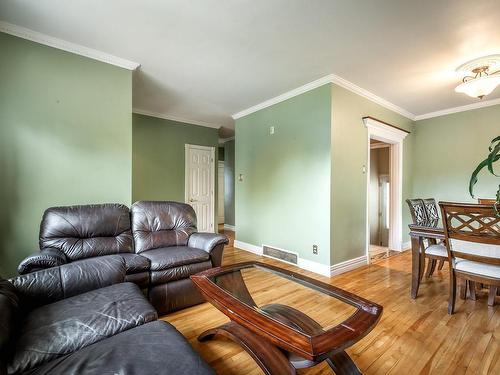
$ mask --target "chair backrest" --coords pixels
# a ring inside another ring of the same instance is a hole
[[[164,201],[137,201],[131,207],[131,212],[132,228],[136,253],[140,253],[144,251],[158,248],[174,246],[186,246],[190,235],[197,232],[196,223],[196,215],[194,210],[190,205],[178,202]]]
[[[98,256],[133,252],[133,243],[130,222],[130,215],[128,207],[120,204],[95,204],[86,205],[59,207],[53,207],[45,210],[40,227],[40,236],[39,240],[40,248],[56,248],[62,251],[70,261]]]
[[[495,215],[494,208],[490,205],[485,205],[461,203],[440,202],[445,238],[449,256],[451,259],[460,258],[484,263],[500,265],[500,218]]]
[[[428,220],[438,220],[439,218],[439,209],[437,204],[434,198],[428,198],[423,200],[427,217]]]
[[[429,219],[427,215],[426,207],[423,199],[407,199],[406,201],[409,207],[412,218],[414,224],[417,224],[425,221]]]
[[[496,200],[494,199],[478,198],[478,203],[481,204],[494,205],[496,202]]]

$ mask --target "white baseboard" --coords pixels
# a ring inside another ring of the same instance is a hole
[[[411,241],[406,241],[408,242],[403,242],[401,245],[401,250],[399,251],[404,251],[410,249],[411,249]]]
[[[330,272],[330,276],[335,276],[366,265],[368,264],[367,257],[368,256],[365,255],[345,261],[336,264],[331,266]]]
[[[326,265],[306,259],[298,257],[298,263],[296,266],[300,268],[320,275],[330,277],[330,266]],[[242,241],[234,240],[234,247],[243,250],[250,252],[257,255],[263,256],[263,247],[251,244]],[[273,257],[268,257],[282,262],[287,264],[296,265]]]
[[[296,265],[300,268],[323,276],[330,277],[330,266],[326,265],[306,259],[298,257],[298,265]]]
[[[257,255],[262,255],[263,251],[262,247],[261,247],[238,240],[234,240],[234,247],[253,253]]]
[[[224,224],[224,229],[227,230],[235,231],[236,229],[234,225]]]

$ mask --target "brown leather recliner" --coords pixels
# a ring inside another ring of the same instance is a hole
[[[150,260],[150,277],[149,300],[161,314],[204,302],[203,298],[189,278],[189,276],[207,269],[221,265],[223,249],[228,242],[226,236],[209,233],[197,233],[196,224],[196,216],[192,207],[186,204],[175,202],[141,201],[132,204],[131,211],[132,229],[136,253]]]
[[[202,298],[191,282],[189,276],[195,273],[221,264],[223,248],[228,242],[226,236],[210,233],[196,233],[196,216],[190,205],[174,202],[136,202],[132,207],[133,228],[135,232],[131,231],[130,211],[126,206],[118,204],[101,204],[50,208],[45,211],[40,228],[40,251],[22,261],[18,268],[18,273],[23,274],[72,262],[78,260],[112,254],[119,254],[124,258],[126,266],[126,281],[134,282],[147,292],[150,300],[160,314],[176,310],[202,302]]]

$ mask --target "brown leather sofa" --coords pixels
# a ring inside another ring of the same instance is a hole
[[[126,281],[134,282],[146,292],[150,301],[160,314],[164,314],[203,302],[202,297],[188,277],[192,274],[221,265],[224,245],[228,243],[227,236],[210,233],[198,233],[196,227],[196,216],[192,207],[183,203],[164,201],[140,201],[133,204],[130,210],[125,206],[118,204],[100,204],[49,208],[44,213],[41,224],[39,241],[40,251],[22,261],[18,268],[18,273],[24,274],[43,269],[58,266],[78,260],[114,254],[120,254],[126,263]]]
[[[172,325],[157,319],[157,312],[146,299],[137,285],[124,281],[126,269],[124,259],[118,255],[108,255],[81,260],[23,275],[7,280],[0,279],[0,375],[34,375],[59,374],[69,375],[92,374],[153,374],[214,375],[213,371],[193,349],[188,342]]]

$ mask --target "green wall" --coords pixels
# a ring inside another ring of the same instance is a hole
[[[489,143],[495,137],[500,135],[500,105],[452,114],[416,122],[415,131],[414,175],[413,188],[414,196],[423,198],[432,197],[438,200],[474,202],[468,193],[468,185],[471,174],[477,165],[487,156]],[[486,198],[494,198],[500,180],[483,171],[476,186],[476,196]]]
[[[50,206],[107,202],[131,203],[132,126],[131,121],[132,93],[131,72],[114,66],[0,33],[0,157],[0,198],[2,205],[0,212],[0,275],[13,276],[18,263],[27,255],[38,250],[38,238],[39,224],[44,210]]]
[[[185,144],[191,144],[216,147],[216,153],[218,153],[218,129],[199,126],[137,114],[133,114],[133,144],[132,181],[132,195],[133,201],[144,200],[171,200],[184,202],[185,198]],[[217,186],[215,186],[215,195],[217,203]],[[215,212],[215,218],[217,218],[217,212]]]
[[[366,241],[366,209],[367,185],[366,174],[361,170],[368,163],[368,132],[361,118],[371,116],[409,131],[413,132],[413,121],[337,85],[332,85],[332,96],[331,169],[331,254],[332,265],[334,264],[365,255]],[[403,201],[412,196],[412,182],[413,134],[409,134],[404,140],[403,149]],[[408,212],[403,205],[402,232],[404,242],[409,240],[407,226],[411,219]]]
[[[327,265],[330,265],[330,145],[331,91],[330,84],[318,88],[236,120],[236,158],[235,175],[243,174],[243,181],[236,181],[235,197],[236,227],[236,238],[241,241],[259,246],[263,244],[298,252],[300,257]],[[319,245],[319,255],[313,255],[312,249],[313,244]],[[269,126],[275,126],[275,135],[269,135]]]
[[[225,224],[231,225],[235,226],[235,142],[236,141],[233,140],[225,142],[224,151],[225,154],[224,159],[224,208]]]

